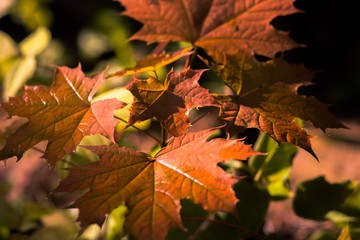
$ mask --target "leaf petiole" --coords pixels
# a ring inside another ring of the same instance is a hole
[[[167,133],[165,128],[163,127],[161,127],[161,142],[160,146],[163,147],[165,147],[167,144]]]
[[[145,130],[143,130],[133,125],[132,125],[128,127],[132,127],[137,130],[144,133],[145,134],[153,139],[160,145],[162,145],[162,142],[151,134]],[[127,121],[120,117],[116,116],[113,116],[117,119],[125,123],[129,123]]]

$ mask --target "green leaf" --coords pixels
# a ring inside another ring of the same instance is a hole
[[[337,239],[337,235],[331,231],[327,230],[321,230],[316,232],[308,239],[311,240],[335,240]]]
[[[127,209],[124,205],[120,205],[120,206],[112,211],[108,217],[106,221],[106,230],[105,228],[106,234],[104,240],[114,240],[118,239],[122,236],[123,232],[123,227],[125,220],[125,214],[127,210]]]
[[[200,204],[196,204],[191,201],[188,199],[183,199],[180,201],[181,205],[181,212],[180,210],[181,218],[183,219],[182,223],[183,225],[186,229],[186,231],[185,231],[181,229],[171,228],[166,237],[166,240],[176,240],[189,239],[192,235],[196,234],[196,232],[202,224],[203,222],[199,220],[195,220],[196,218],[200,219],[204,219],[208,218],[208,211],[204,210],[201,206]]]
[[[236,196],[239,200],[236,206],[238,219],[232,215],[224,213],[218,213],[215,215],[215,219],[225,223],[221,224],[212,222],[207,225],[206,229],[198,233],[194,239],[199,240],[205,239],[208,240],[216,240],[220,239],[233,240],[241,239],[255,236],[246,231],[235,228],[230,224],[255,232],[259,232],[264,221],[264,217],[267,211],[270,200],[270,197],[267,191],[251,184],[246,181],[240,181],[233,186]]]
[[[267,153],[271,154],[269,153],[271,152],[278,147],[278,145],[276,141],[275,141],[266,134],[262,134],[257,141],[254,148],[255,149],[260,152]],[[264,163],[267,158],[267,155],[261,155],[257,156],[253,156],[249,161],[249,166],[251,170],[255,173],[262,167]]]
[[[36,69],[36,61],[34,57],[29,56],[27,57],[22,57],[15,62],[7,73],[4,80],[3,85],[4,90],[3,95],[3,100],[6,101],[8,100],[8,97],[12,97],[16,95],[20,88],[22,88],[25,82],[32,77]]]
[[[245,181],[240,181],[234,185],[234,189],[236,196],[239,200],[236,207],[237,209],[237,213],[240,219],[240,226],[241,226],[254,231],[257,232],[260,230],[270,202],[270,197],[267,191],[264,189],[259,188]]]
[[[97,134],[93,135],[85,136],[81,141],[75,152],[70,153],[63,157],[64,161],[60,162],[59,163],[59,167],[57,168],[57,172],[63,180],[63,178],[67,177],[69,172],[64,169],[75,165],[79,165],[86,164],[97,161],[98,160],[98,156],[91,151],[81,146],[91,146],[108,145],[112,142],[111,141],[107,139],[107,138],[100,134]]]
[[[353,194],[354,190],[353,183],[350,181],[346,181],[342,183],[338,183],[332,184],[327,182],[323,176],[299,184],[297,188],[295,197],[293,203],[293,207],[296,214],[301,217],[321,221],[326,220],[326,214],[330,211],[334,210],[336,211],[340,211],[342,206],[349,197]]]
[[[287,143],[283,143],[279,147],[276,141],[271,138],[266,134],[263,134],[256,144],[255,149],[260,152],[267,152],[269,155],[261,155],[252,157],[249,161],[249,166],[255,175],[254,180],[259,183],[262,179],[270,195],[275,199],[281,199],[289,197],[291,193],[288,187],[288,183],[293,159],[298,151],[298,147]]]
[[[341,210],[344,213],[351,216],[354,216],[360,219],[360,188],[358,185],[355,190],[353,192],[346,200],[344,204],[342,205]],[[360,224],[360,221],[359,222]]]
[[[24,220],[31,221],[37,221],[42,217],[51,214],[54,210],[53,208],[49,206],[43,205],[37,203],[29,202],[31,203],[26,203],[23,210]]]
[[[34,32],[22,41],[19,45],[21,53],[25,56],[35,56],[42,52],[48,45],[49,44],[51,39],[51,35],[50,31],[46,28],[44,27],[40,27]]]
[[[4,32],[0,31],[0,61],[7,58],[15,56],[18,54],[18,50],[16,44],[10,36]]]

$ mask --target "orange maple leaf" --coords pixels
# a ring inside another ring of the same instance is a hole
[[[114,131],[114,127],[118,121],[113,117],[113,111],[124,106],[121,102],[115,99],[109,99],[91,103],[92,98],[104,80],[102,73],[90,78],[84,75],[79,64],[78,68],[72,69],[65,67],[56,67],[55,74],[55,79],[50,88],[41,85],[35,86],[25,86],[25,92],[18,96],[10,99],[8,103],[3,104],[0,106],[8,112],[10,117],[14,115],[27,118],[28,122],[7,138],[7,142],[4,148],[0,152],[1,159],[5,159],[16,155],[20,159],[23,153],[41,141],[49,140],[44,156],[49,163],[52,170],[58,161],[67,154],[73,152],[84,136],[99,133],[113,141]]]
[[[86,148],[99,155],[99,162],[79,166],[69,169],[70,175],[58,185],[57,191],[73,192],[82,189],[90,188],[89,192],[78,198],[74,204],[80,211],[78,220],[83,228],[93,223],[103,224],[106,215],[121,204],[125,204],[128,208],[128,213],[125,224],[125,230],[136,235],[139,240],[156,240],[163,239],[171,227],[183,228],[180,216],[180,199],[187,198],[201,205],[208,211],[223,211],[233,213],[237,200],[231,185],[238,180],[218,167],[217,163],[232,159],[244,160],[253,155],[260,154],[238,140],[226,140],[218,138],[208,141],[206,140],[218,129],[210,129],[199,132],[187,133],[174,139],[153,158],[147,154],[113,144],[109,146],[87,146]]]

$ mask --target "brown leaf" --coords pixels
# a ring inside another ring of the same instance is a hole
[[[303,148],[316,157],[311,147],[310,141],[311,137],[295,122],[296,118],[311,122],[314,126],[324,130],[327,128],[338,128],[345,127],[327,110],[326,106],[318,101],[313,97],[308,97],[297,94],[297,85],[293,83],[308,82],[312,76],[312,71],[308,70],[300,65],[289,64],[280,58],[263,63],[258,63],[254,61],[229,61],[228,64],[221,67],[216,67],[215,70],[234,91],[238,95],[234,96],[216,96],[217,100],[222,103],[220,114],[220,119],[225,123],[228,130],[233,133],[245,128],[257,128],[268,134],[279,143],[288,142]],[[241,65],[236,69],[236,64]]]
[[[217,61],[223,60],[224,54],[235,54],[241,50],[252,54],[254,52],[263,55],[273,57],[276,52],[283,51],[298,45],[283,33],[277,31],[270,25],[270,21],[277,16],[291,14],[297,12],[293,4],[293,0],[259,0],[255,1],[245,0],[230,0],[226,1],[220,0],[176,0],[172,1],[162,0],[118,0],[127,9],[123,14],[133,18],[144,24],[143,28],[130,39],[144,40],[149,43],[167,41],[187,41],[203,48]]]
[[[289,83],[287,84],[310,83],[315,71],[310,70],[299,64],[291,64],[287,62],[281,57],[264,62],[257,61],[255,58],[249,56],[244,53],[239,53],[236,55],[226,55],[223,66],[219,64],[212,66],[212,70],[219,76],[221,76],[222,80],[238,95],[246,95],[261,88],[265,88],[278,82]]]
[[[57,190],[71,192],[81,189],[91,188],[88,192],[73,203],[80,211],[78,220],[83,228],[93,223],[103,224],[106,215],[121,204],[125,204],[128,208],[128,214],[126,218],[125,227],[126,232],[135,234],[139,240],[163,239],[171,227],[183,228],[180,217],[180,199],[187,198],[202,205],[205,209],[212,212],[217,211],[234,212],[237,200],[231,187],[237,180],[218,167],[217,163],[232,159],[243,160],[258,153],[238,140],[228,140],[220,139],[206,140],[218,129],[210,129],[194,133],[187,133],[174,139],[153,158],[149,155],[116,145],[104,146],[92,146],[87,148],[99,155],[99,161],[89,164],[75,167],[70,169],[70,175],[61,182]]]
[[[219,103],[209,94],[207,90],[201,87],[197,82],[201,75],[206,70],[193,70],[189,68],[177,73],[172,71],[167,76],[164,84],[152,77],[146,80],[142,80],[136,79],[126,87],[132,92],[134,99],[130,111],[131,112],[128,124],[130,126],[138,121],[142,121],[156,117],[161,123],[172,135],[177,136],[181,135],[190,125],[188,114],[189,110],[197,106],[219,106]]]
[[[41,85],[35,86],[25,86],[25,92],[18,96],[10,99],[9,102],[0,106],[8,112],[10,117],[15,116],[25,117],[29,120],[25,125],[21,127],[13,134],[8,137],[6,146],[0,151],[1,159],[17,156],[19,160],[24,152],[32,147],[41,141],[48,140],[48,144],[44,156],[49,163],[52,170],[58,161],[67,154],[73,151],[80,142],[84,136],[99,133],[113,141],[114,127],[117,122],[113,115],[114,110],[122,107],[122,103],[114,99],[110,99],[96,102],[91,104],[91,99],[103,81],[103,72],[91,78],[85,76],[79,67],[72,69],[65,67],[57,67],[55,71],[55,79],[50,88]]]

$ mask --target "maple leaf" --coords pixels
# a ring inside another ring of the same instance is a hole
[[[244,160],[253,155],[260,154],[238,140],[213,139],[209,141],[206,140],[218,129],[210,129],[199,132],[187,133],[174,139],[153,158],[147,154],[113,144],[109,146],[87,146],[86,148],[99,155],[99,161],[90,164],[77,166],[69,169],[70,173],[68,177],[61,182],[56,191],[74,192],[80,189],[90,188],[87,193],[75,201],[74,206],[80,209],[78,220],[83,228],[93,223],[103,224],[106,215],[121,204],[125,204],[128,208],[128,213],[125,224],[126,231],[135,234],[139,240],[146,239],[163,239],[171,227],[182,227],[180,216],[180,199],[187,198],[202,205],[205,209],[213,212],[217,211],[234,212],[237,200],[231,187],[237,180],[217,166],[217,163],[232,159]]]
[[[311,122],[314,126],[324,130],[327,128],[338,128],[345,127],[327,110],[326,106],[318,101],[313,97],[309,97],[298,95],[296,91],[300,82],[308,82],[311,78],[313,72],[300,65],[289,64],[281,58],[262,63],[257,62],[249,59],[241,59],[238,56],[226,58],[229,60],[228,64],[221,67],[215,67],[215,71],[232,89],[237,94],[234,96],[217,95],[216,98],[222,105],[220,113],[220,119],[227,124],[227,129],[231,132],[235,132],[241,129],[254,127],[259,129],[268,134],[279,143],[289,142],[306,150],[316,158],[316,156],[311,147],[310,139],[312,138],[296,123],[295,119],[298,118]]]
[[[133,18],[144,24],[143,28],[130,39],[144,40],[149,43],[167,41],[187,41],[205,49],[216,61],[221,61],[224,54],[234,54],[241,50],[262,55],[273,57],[276,52],[283,51],[298,45],[285,34],[277,31],[270,24],[271,20],[280,15],[286,15],[298,12],[293,5],[293,0],[258,0],[254,1],[246,0],[230,0],[226,1],[220,0],[176,0],[172,1],[162,0],[118,0],[126,9],[123,14]]]
[[[201,75],[206,70],[193,70],[188,68],[180,72],[176,72],[170,71],[167,76],[163,85],[157,78],[151,77],[146,80],[134,79],[127,87],[135,97],[130,109],[130,116],[128,126],[130,126],[139,121],[143,121],[155,117],[159,120],[163,127],[167,129],[169,133],[175,136],[181,135],[190,125],[188,114],[189,110],[197,106],[221,106],[209,93],[208,90],[201,87],[197,82]]]
[[[124,106],[121,102],[115,99],[109,99],[92,103],[90,101],[103,81],[103,72],[93,77],[85,77],[80,65],[76,68],[72,69],[65,67],[56,67],[55,74],[55,79],[50,88],[41,85],[35,86],[25,86],[25,92],[18,96],[10,99],[9,102],[0,106],[7,111],[10,117],[14,115],[27,118],[28,122],[7,138],[7,145],[0,151],[1,159],[17,156],[19,160],[24,152],[32,147],[41,141],[49,140],[44,156],[49,163],[52,170],[58,161],[67,154],[73,151],[80,142],[84,136],[99,133],[113,141],[114,129],[117,121],[113,116],[113,111]]]
[[[279,82],[291,84],[305,83],[309,84],[314,74],[314,71],[310,70],[299,64],[290,64],[284,60],[282,56],[269,61],[261,62],[243,52],[240,52],[236,55],[225,55],[224,60],[224,64],[213,64],[210,69],[217,74],[234,92],[236,95],[243,96],[255,91],[258,91],[262,88],[266,88]]]
[[[143,59],[137,62],[135,67],[131,68],[129,68],[119,71],[108,76],[109,77],[120,77],[133,75],[151,71],[155,71],[160,68],[164,66],[168,65],[176,61],[185,56],[188,56],[192,54],[191,50],[192,48],[191,46],[190,48],[182,49],[178,51],[169,53],[165,53],[149,55]]]

